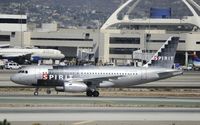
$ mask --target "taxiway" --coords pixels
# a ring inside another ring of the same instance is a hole
[[[102,107],[65,107],[44,107],[40,108],[36,107],[27,107],[23,108],[0,108],[0,119],[6,118],[10,120],[11,121],[76,121],[83,120],[104,121],[145,121],[143,120],[150,121],[200,121],[199,117],[200,115],[200,109],[198,108],[192,108],[194,109],[186,108],[120,108],[106,107],[108,108]]]

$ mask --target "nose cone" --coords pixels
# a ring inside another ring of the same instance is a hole
[[[60,56],[61,59],[65,57],[65,55],[61,53]]]
[[[11,75],[10,80],[15,83],[20,84],[22,84],[19,76],[17,75],[19,74],[13,74],[15,75]]]

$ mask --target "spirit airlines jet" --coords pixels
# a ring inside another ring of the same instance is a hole
[[[38,95],[38,87],[45,87],[50,88],[54,87],[56,91],[67,92],[86,92],[86,96],[91,96],[98,97],[99,95],[98,88],[110,88],[108,87],[123,88],[132,87],[135,85],[142,84],[159,80],[183,74],[181,73],[183,72],[172,68],[177,47],[179,41],[179,37],[170,37],[164,44],[151,59],[147,64],[142,67],[117,67],[97,66],[99,67],[93,66],[78,67],[50,66],[32,66],[21,69],[18,73],[11,76],[12,81],[18,84],[27,85],[36,87],[34,95]],[[50,93],[50,89],[47,89],[48,93]]]
[[[0,58],[2,59],[6,59],[14,61],[20,63],[18,64],[22,64],[26,61],[24,60],[30,60],[34,62],[38,62],[38,60],[45,59],[60,59],[64,58],[64,54],[62,54],[59,50],[51,49],[40,49],[36,48],[30,49],[14,48],[0,48]]]

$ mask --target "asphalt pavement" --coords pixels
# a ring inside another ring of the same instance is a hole
[[[139,122],[146,122],[148,121],[156,123],[159,122],[182,122],[199,123],[200,121],[199,116],[200,118],[200,109],[198,108],[143,108],[133,108],[99,107],[46,107],[28,107],[22,108],[16,107],[14,108],[0,108],[0,120],[3,120],[5,118],[14,123],[21,122],[21,123],[26,122],[47,122],[52,123],[50,122],[76,121],[80,121],[84,122],[78,124],[86,124],[91,122],[95,123],[99,121],[105,121],[103,122],[114,121],[126,121],[134,123],[134,121]]]

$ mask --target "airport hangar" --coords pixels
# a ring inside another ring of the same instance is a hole
[[[141,0],[128,0],[115,11],[103,25],[100,29],[68,29],[58,28],[57,23],[46,24],[42,24],[40,28],[37,28],[36,25],[27,23],[27,15],[0,15],[0,44],[9,44],[12,46],[31,47],[48,48],[53,48],[61,50],[67,57],[76,58],[77,54],[77,50],[83,49],[84,50],[93,51],[97,52],[97,55],[99,62],[104,63],[113,62],[119,64],[125,64],[128,62],[132,61],[132,52],[139,49],[144,51],[148,50],[148,52],[154,52],[171,36],[180,36],[180,41],[177,52],[176,62],[184,65],[188,64],[192,54],[196,53],[199,57],[200,53],[200,19],[199,15],[200,7],[195,1],[191,0],[182,0],[182,4],[191,12],[191,15],[174,18],[171,16],[173,8],[153,8],[149,7],[148,10],[147,15],[141,18],[135,18],[130,13],[134,13],[134,9],[142,3]]]

